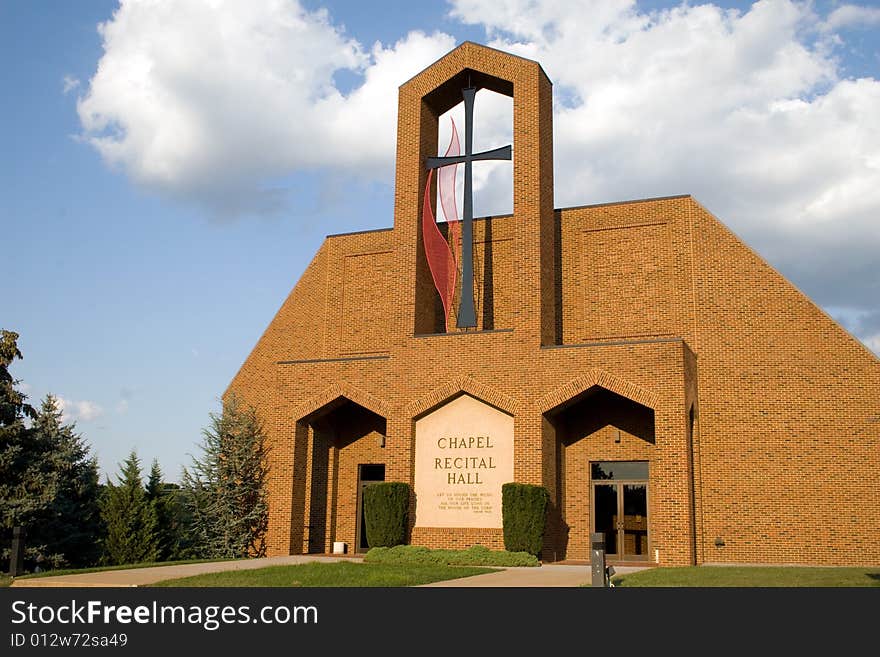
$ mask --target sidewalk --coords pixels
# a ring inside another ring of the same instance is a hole
[[[247,570],[280,565],[290,565],[318,561],[330,562],[341,561],[363,561],[360,557],[337,557],[322,555],[293,555],[247,560],[189,564],[109,571],[50,577],[17,579],[13,582],[12,587],[44,588],[61,587],[130,587],[147,586],[160,581],[216,572],[236,570]],[[577,587],[590,584],[590,565],[547,564],[537,567],[518,567],[504,568],[492,573],[422,585],[429,587]],[[641,567],[614,567],[619,574],[641,570]]]
[[[591,579],[591,570],[589,565],[546,564],[538,567],[516,567],[506,568],[494,573],[480,575],[452,580],[447,580],[421,586],[425,587],[572,587],[589,586]],[[644,567],[633,567],[615,566],[615,574],[623,574],[644,569]]]
[[[17,579],[12,583],[12,587],[44,588],[59,587],[133,587],[149,585],[163,580],[174,579],[209,573],[238,570],[249,570],[273,566],[306,563],[310,561],[324,561],[328,562],[345,560],[363,561],[357,557],[336,557],[320,555],[292,555],[285,556],[243,560],[152,567],[46,577]]]

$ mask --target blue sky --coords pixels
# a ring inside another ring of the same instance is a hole
[[[145,463],[158,457],[168,480],[177,480],[223,391],[327,234],[392,225],[393,151],[397,85],[465,39],[478,41],[538,59],[554,82],[557,206],[686,193],[694,195],[875,352],[880,352],[880,227],[880,7],[877,2],[678,2],[471,0],[452,2],[220,2],[208,10],[199,2],[122,3],[0,2],[0,68],[5,101],[0,106],[0,220],[4,245],[0,273],[9,284],[0,315],[0,327],[18,332],[24,358],[12,367],[34,404],[50,392],[64,399],[66,415],[90,443],[106,475],[135,447]],[[477,180],[477,213],[510,209],[509,176],[501,164]],[[484,122],[489,142],[509,129],[509,109],[487,97]]]

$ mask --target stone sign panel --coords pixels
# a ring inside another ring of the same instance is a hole
[[[501,489],[503,484],[514,480],[514,466],[513,417],[468,395],[462,395],[416,421],[415,467],[416,527],[480,528],[502,528]]]

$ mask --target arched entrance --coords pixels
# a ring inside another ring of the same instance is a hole
[[[303,522],[302,553],[331,553],[334,542],[344,542],[348,552],[364,551],[362,524],[362,490],[368,483],[385,480],[386,459],[385,440],[387,423],[384,417],[345,397],[339,397],[299,421],[299,430],[308,434],[305,473],[303,480],[294,482],[295,487],[300,486],[303,503],[302,518],[292,518],[292,523]]]
[[[604,532],[607,558],[613,562],[646,560],[650,558],[652,505],[651,500],[651,465],[654,458],[655,429],[654,410],[597,384],[545,413],[545,418],[556,436],[556,554],[559,559],[589,559],[590,532]]]

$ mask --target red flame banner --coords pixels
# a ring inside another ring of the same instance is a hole
[[[458,165],[449,165],[439,169],[438,178],[438,195],[448,226],[448,242],[440,231],[432,210],[430,195],[433,170],[429,170],[424,196],[422,228],[425,253],[435,286],[439,293],[444,309],[445,325],[448,331],[450,315],[452,311],[461,245],[460,222],[455,198],[457,170]],[[460,145],[457,130],[452,120],[452,135],[445,156],[460,156]]]

